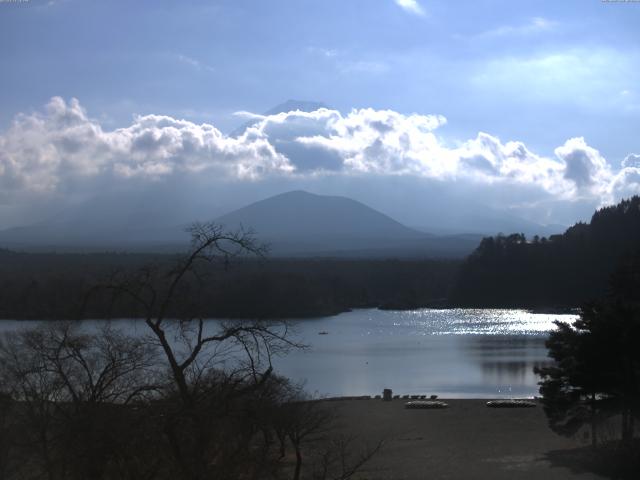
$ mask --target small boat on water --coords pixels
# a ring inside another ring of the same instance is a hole
[[[327,335],[330,333],[326,331],[321,331],[317,333],[319,334],[317,335]]]

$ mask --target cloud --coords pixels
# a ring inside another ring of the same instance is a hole
[[[182,63],[190,66],[197,70],[202,71],[206,71],[212,73],[216,72],[215,68],[208,64],[192,57],[181,54],[178,54],[176,57],[178,61]]]
[[[446,118],[440,115],[401,114],[393,110],[354,109],[346,115],[334,110],[322,109],[312,112],[288,112],[265,117],[254,126],[261,134],[266,136],[278,151],[289,159],[298,173],[336,172],[345,175],[407,176],[453,183],[538,189],[540,193],[564,201],[588,198],[598,203],[611,202],[615,175],[605,158],[582,138],[569,139],[555,150],[555,157],[549,158],[530,151],[524,143],[516,141],[503,142],[495,136],[481,132],[474,138],[453,146],[446,145],[437,135],[437,130],[446,124]]]
[[[631,196],[640,194],[640,166],[636,167],[626,167],[616,174],[611,185],[611,199],[616,200],[622,198],[626,198]]]
[[[284,173],[293,171],[293,167],[285,157],[278,153],[264,136],[253,130],[239,138],[227,137],[211,125],[194,123],[161,115],[136,116],[130,126],[106,132],[97,121],[89,118],[77,99],[67,102],[59,97],[53,97],[43,112],[17,116],[8,131],[0,136],[0,183],[5,191],[27,191],[43,194],[76,189],[96,178],[112,181],[136,178],[148,181],[154,181],[177,174],[208,174],[224,178],[253,179],[277,171]]]
[[[424,175],[428,170],[433,169],[432,174],[437,177],[446,166],[446,162],[428,162],[427,157],[442,150],[432,131],[446,123],[446,118],[438,115],[405,115],[389,110],[376,110],[368,108],[354,110],[345,116],[335,111],[326,111],[321,135],[300,135],[296,140],[310,148],[320,148],[335,152],[343,159],[343,170],[352,172],[396,175],[409,174]]]
[[[394,0],[396,4],[409,13],[417,15],[424,16],[425,12],[423,8],[417,0]]]
[[[563,161],[565,165],[563,173],[564,178],[573,182],[577,194],[581,194],[585,192],[597,195],[604,195],[606,191],[606,186],[611,182],[612,176],[611,169],[606,161],[597,150],[587,145],[583,137],[568,139],[564,145],[555,149],[555,154]]]
[[[517,25],[505,25],[483,32],[476,37],[479,38],[484,38],[512,36],[522,36],[548,32],[557,26],[557,22],[541,17],[533,17],[523,24]]]
[[[568,101],[590,110],[604,106],[614,106],[627,109],[631,100],[617,94],[640,78],[637,66],[640,62],[640,58],[637,53],[626,54],[614,49],[604,48],[585,49],[580,48],[546,51],[523,56],[498,56],[486,62],[478,63],[476,71],[470,75],[471,85],[475,87],[478,95],[491,96],[502,98],[511,97],[526,101],[539,103],[541,101],[564,104]]]
[[[437,133],[448,122],[442,115],[404,114],[392,110],[356,109],[345,113],[323,107],[310,113],[298,110],[271,115],[241,114],[255,121],[238,137],[227,136],[210,124],[198,124],[164,115],[135,116],[130,125],[110,131],[91,118],[76,99],[67,101],[55,96],[41,112],[17,115],[9,128],[0,134],[0,202],[5,207],[28,209],[28,205],[88,197],[97,193],[136,191],[156,185],[163,196],[182,197],[197,184],[208,197],[223,187],[276,183],[284,190],[313,182],[317,191],[325,186],[356,181],[360,184],[403,183],[438,185],[444,190],[455,191],[472,202],[503,203],[505,207],[571,204],[577,202],[598,206],[640,192],[640,156],[632,154],[625,159],[620,170],[615,171],[601,153],[580,137],[569,139],[555,150],[552,157],[536,154],[520,141],[503,141],[492,134],[481,132],[473,138],[452,144],[445,142]]]
[[[624,167],[633,167],[640,168],[640,155],[636,154],[630,154],[623,160],[622,165]]]
[[[246,111],[240,110],[242,111],[237,111],[232,114],[234,116],[250,120],[262,120],[267,117],[264,116],[266,115],[261,114],[257,114],[252,112]]]
[[[306,52],[312,55],[316,55],[327,58],[331,58],[335,57],[339,55],[339,51],[337,49],[333,49],[311,46],[306,48]]]

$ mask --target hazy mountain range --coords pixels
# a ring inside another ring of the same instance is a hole
[[[302,191],[292,191],[259,201],[219,217],[215,221],[233,230],[241,228],[254,230],[260,241],[269,243],[271,255],[288,256],[328,255],[333,256],[433,256],[438,257],[467,255],[481,240],[481,235],[455,235],[437,236],[410,228],[379,212],[357,201],[344,197],[317,195]],[[0,231],[0,245],[7,248],[49,250],[88,250],[105,249],[128,250],[173,250],[184,247],[188,240],[184,225],[161,225],[161,219],[131,214],[121,222],[102,222],[98,220],[78,219],[61,222],[43,223]]]
[[[436,236],[410,228],[379,212],[359,202],[345,197],[317,195],[302,191],[292,191],[257,202],[218,218],[218,222],[232,229],[251,225],[259,237],[270,244],[272,253],[278,255],[387,256],[460,256],[468,253],[479,243],[480,235]]]
[[[66,210],[56,217],[41,222],[0,231],[0,247],[24,250],[85,251],[108,250],[149,251],[174,251],[184,249],[189,239],[185,229],[191,221],[213,219],[231,229],[242,228],[253,229],[260,240],[269,244],[273,256],[400,257],[460,257],[469,254],[479,243],[483,236],[499,233],[523,232],[527,235],[561,233],[566,228],[560,225],[545,226],[485,206],[480,203],[471,204],[463,199],[458,202],[446,192],[439,192],[440,202],[417,202],[410,198],[401,203],[412,205],[414,224],[410,227],[356,200],[342,196],[317,195],[299,190],[275,195],[218,216],[208,205],[199,205],[198,213],[184,214],[191,209],[157,197],[152,201],[144,196],[118,198],[97,196],[78,207]],[[319,102],[289,100],[266,111],[263,115],[274,115],[282,112],[299,111],[311,112],[328,106]],[[296,156],[294,143],[280,139],[275,147],[284,154]],[[231,135],[238,136],[259,121],[257,116],[237,128]]]
[[[477,246],[483,235],[478,233],[436,234],[405,226],[392,218],[348,197],[318,195],[302,191],[292,191],[264,199],[218,217],[215,221],[231,229],[243,228],[253,230],[260,241],[268,243],[273,256],[426,257],[460,257],[468,254]],[[61,221],[46,222],[0,231],[0,246],[13,249],[66,251],[73,250],[91,250],[173,251],[184,248],[189,239],[185,229],[189,222],[179,225],[163,223],[162,215],[143,211],[128,211],[119,216],[68,217]]]

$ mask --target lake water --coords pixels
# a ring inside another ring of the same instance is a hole
[[[275,362],[279,371],[292,379],[306,379],[306,390],[323,395],[369,395],[380,394],[384,388],[391,388],[395,394],[436,394],[444,398],[486,398],[531,397],[538,394],[537,378],[532,367],[548,363],[547,351],[544,344],[549,332],[555,328],[553,320],[574,321],[575,315],[535,314],[520,310],[444,310],[422,309],[410,311],[357,310],[335,316],[297,323],[297,332],[301,340],[311,346],[308,350],[295,352]]]
[[[384,388],[391,388],[395,394],[436,394],[443,398],[492,398],[531,397],[538,394],[537,378],[532,367],[548,363],[547,352],[544,343],[556,320],[573,321],[576,315],[535,314],[520,310],[457,309],[449,310],[424,309],[409,311],[385,311],[366,309],[348,312],[334,316],[295,322],[296,339],[310,347],[274,360],[276,371],[294,380],[305,381],[307,391],[320,395],[379,395]],[[123,320],[115,322],[116,326],[139,333],[146,329],[139,321]],[[0,331],[24,326],[25,322],[2,321]]]

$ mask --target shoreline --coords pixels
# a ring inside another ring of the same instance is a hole
[[[564,315],[579,314],[579,307],[539,307],[517,306],[480,307],[447,305],[443,306],[436,306],[432,305],[403,307],[397,306],[386,308],[382,305],[370,305],[345,308],[310,314],[302,314],[297,316],[243,317],[228,316],[208,317],[204,320],[260,321],[309,321],[338,316],[342,314],[362,310],[375,310],[383,312],[405,312],[417,310],[434,310],[438,311],[459,310],[519,310],[533,314]],[[0,317],[0,321],[32,322],[43,321],[107,321],[130,320],[142,320],[146,318],[132,316],[114,318],[104,317],[58,318],[51,317],[47,318],[19,317],[8,318]]]
[[[515,478],[526,480],[543,479],[547,480],[574,479],[586,480],[605,478],[582,468],[576,459],[588,443],[582,434],[574,438],[561,437],[549,429],[546,417],[540,403],[534,408],[488,408],[485,399],[439,399],[448,403],[448,408],[436,409],[404,409],[404,401],[365,401],[333,400],[324,404],[338,415],[339,429],[347,435],[352,435],[369,445],[381,441],[385,442],[383,448],[365,467],[357,478],[372,480],[397,479],[411,480],[432,479],[459,479],[484,478],[511,480]]]

